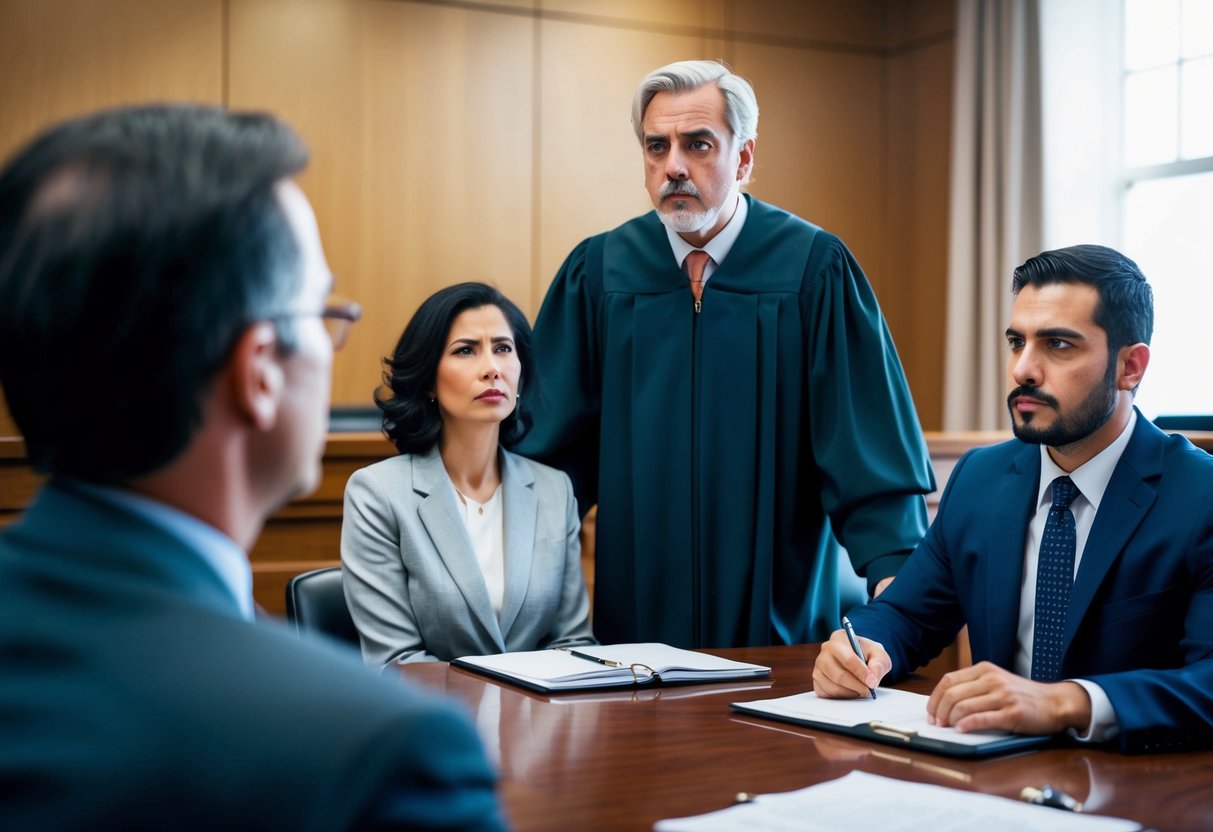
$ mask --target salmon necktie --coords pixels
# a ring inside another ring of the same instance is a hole
[[[699,249],[690,252],[685,259],[691,290],[697,305],[701,301],[703,292],[703,284],[705,267],[709,256],[707,252]]]

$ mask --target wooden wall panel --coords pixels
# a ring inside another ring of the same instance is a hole
[[[956,4],[955,0],[915,0],[911,2],[889,2],[887,19],[888,45],[894,50],[902,50],[911,45],[925,41],[935,42],[952,39],[954,35]]]
[[[41,3],[6,0],[0,6],[0,158],[5,158],[41,129],[60,119],[117,104],[165,99],[219,103],[222,99],[223,55],[222,0],[45,0]]]
[[[889,83],[889,139],[886,158],[887,236],[882,250],[885,281],[882,287],[882,302],[903,360],[923,428],[936,431],[942,426],[943,386],[943,362],[945,345],[951,106],[951,96],[939,94],[951,82],[953,46],[951,38],[890,58],[887,67]]]
[[[541,0],[448,0],[449,5],[464,6],[474,9],[484,10],[485,8],[498,7],[502,9],[516,10],[522,12],[531,13],[541,5]]]
[[[295,125],[313,150],[313,164],[301,182],[314,205],[340,290],[363,303],[364,317],[335,364],[333,399],[338,404],[367,404],[380,375],[379,359],[390,352],[403,326],[421,302],[438,288],[468,279],[493,282],[509,295],[526,299],[531,291],[532,93],[533,23],[529,17],[415,3],[330,0],[246,0],[232,7],[232,107],[269,107]]]
[[[798,41],[806,47],[851,51],[864,51],[878,56],[886,46],[886,20],[889,7],[903,0],[773,0],[731,0],[732,28],[742,37],[753,35],[789,43]]]
[[[223,0],[46,0],[42,2],[0,1],[0,160],[5,160],[37,133],[56,121],[108,106],[154,100],[187,100],[220,104],[223,85]],[[0,437],[17,435],[17,428],[0,396]]]
[[[234,107],[273,109],[297,127],[313,149],[313,162],[302,182],[315,207],[340,290],[363,302],[368,313],[335,365],[334,402],[365,405],[379,378],[379,363],[420,301],[441,286],[467,278],[495,281],[533,317],[558,265],[576,242],[648,209],[639,153],[627,119],[632,87],[646,71],[664,62],[691,57],[722,57],[756,83],[762,109],[753,193],[837,232],[853,248],[875,286],[896,337],[926,427],[938,427],[946,239],[946,151],[950,118],[952,1],[948,0],[670,0],[176,0],[53,0],[38,4],[0,0],[0,152],[9,150],[51,120],[120,101],[160,98],[224,101]],[[0,436],[14,430],[0,407]]]
[[[572,248],[585,237],[605,231],[653,208],[645,189],[641,148],[629,121],[634,86],[652,69],[674,60],[701,57],[706,44],[702,37],[630,31],[614,28],[544,21],[541,25],[539,160],[537,185],[538,269],[530,302],[535,313],[555,273]]]
[[[0,390],[0,438],[20,435],[12,418],[3,399],[2,392]]]
[[[720,27],[723,7],[729,0],[663,0],[657,3],[650,0],[539,0],[540,7],[547,18],[568,21],[572,20],[600,28],[636,29],[641,28],[684,28],[709,26]],[[661,60],[646,68],[645,72],[661,64]]]
[[[883,189],[881,162],[883,122],[883,62],[877,57],[829,52],[817,52],[739,42],[736,46],[736,70],[752,80],[761,108],[751,193],[840,235],[856,255],[876,289],[881,296],[881,255],[885,233],[882,211]]]

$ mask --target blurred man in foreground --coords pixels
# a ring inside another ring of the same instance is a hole
[[[470,724],[454,707],[427,694],[367,676],[356,654],[301,642],[282,627],[254,624],[248,552],[270,512],[317,485],[325,440],[332,355],[359,309],[330,296],[332,283],[309,202],[291,179],[306,164],[306,151],[291,129],[270,117],[186,105],[113,110],[60,125],[33,141],[0,172],[0,382],[34,465],[51,476],[27,513],[0,538],[0,816],[4,829],[499,829],[491,770]]]

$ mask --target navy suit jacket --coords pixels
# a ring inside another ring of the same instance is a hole
[[[1104,494],[1087,541],[1073,588],[1065,627],[1062,678],[1087,678],[1107,692],[1119,724],[1122,751],[1155,751],[1213,744],[1213,458],[1180,436],[1167,436],[1139,414],[1136,427]],[[1037,495],[1040,467],[1039,446],[1014,441],[969,452],[960,460],[944,492],[935,521],[890,588],[873,603],[849,613],[858,633],[883,644],[893,661],[893,679],[907,674],[939,653],[967,622],[974,660],[1014,668],[1025,538]]]
[[[371,676],[354,650],[303,642],[279,624],[254,624],[241,619],[231,594],[195,551],[142,518],[116,509],[69,484],[50,483],[20,521],[0,537],[0,821],[5,830],[134,829],[500,829],[502,822],[493,790],[495,778],[469,719],[451,703],[395,681]]]

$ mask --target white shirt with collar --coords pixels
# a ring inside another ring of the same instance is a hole
[[[1077,575],[1082,556],[1101,501],[1116,467],[1132,435],[1138,414],[1134,408],[1122,433],[1105,449],[1072,472],[1065,472],[1052,459],[1046,446],[1040,446],[1041,466],[1036,509],[1028,528],[1025,544],[1018,627],[1018,649],[1014,665],[1015,673],[1030,678],[1034,627],[1034,610],[1039,551],[1052,501],[1052,483],[1057,477],[1069,476],[1080,493],[1069,506],[1075,521],[1076,543],[1074,575]],[[1119,730],[1115,713],[1107,696],[1097,684],[1086,680],[1071,679],[1087,691],[1092,703],[1092,719],[1087,732],[1076,736],[1081,740],[1104,741],[1116,736]]]
[[[73,480],[73,486],[120,511],[135,515],[182,542],[213,570],[230,593],[240,612],[241,617],[250,622],[255,618],[252,590],[251,568],[247,553],[237,543],[214,527],[190,515],[162,503],[127,490]]]
[[[701,249],[709,254],[709,258],[705,265],[703,280],[704,285],[726,257],[740,235],[748,213],[748,202],[739,191],[736,195],[737,202],[735,211],[727,224],[710,240]],[[668,227],[665,228],[677,266],[685,272],[685,261],[688,254],[697,249]]]

